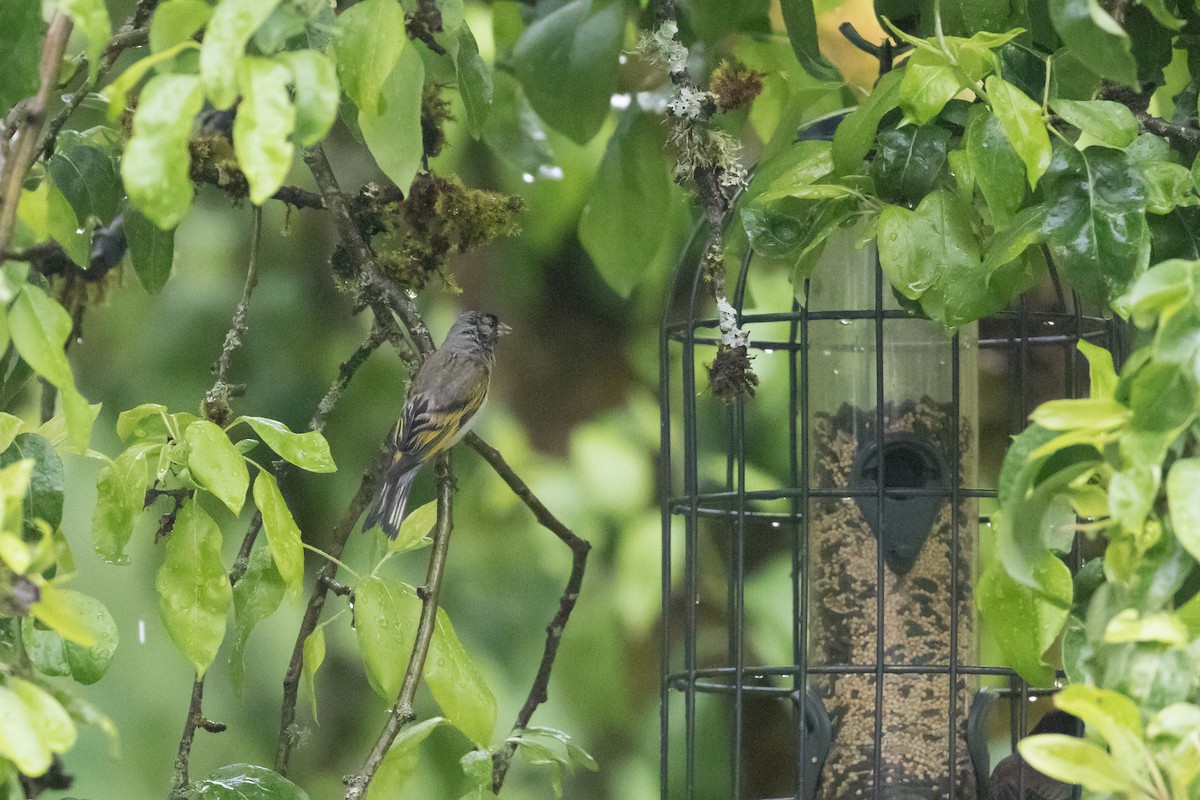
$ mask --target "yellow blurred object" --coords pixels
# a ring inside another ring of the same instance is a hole
[[[888,37],[875,15],[874,0],[844,0],[833,8],[817,15],[816,21],[820,53],[841,72],[847,83],[860,95],[868,94],[879,75],[879,60],[853,45],[838,31],[843,22],[850,22],[866,41],[880,45]],[[778,0],[772,2],[771,15],[774,27],[781,30],[785,27]],[[817,3],[817,10],[835,5],[831,0],[824,0]]]
[[[847,83],[859,93],[868,93],[879,76],[879,63],[878,59],[852,45],[838,29],[844,23],[849,21],[865,40],[874,44],[882,44],[888,37],[879,22],[875,12],[873,0],[845,0],[836,8],[820,15],[816,18],[820,53],[841,72]]]

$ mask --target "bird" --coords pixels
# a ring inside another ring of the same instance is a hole
[[[425,359],[417,370],[401,414],[389,437],[389,452],[380,489],[364,520],[363,530],[368,531],[378,525],[390,540],[397,538],[412,482],[424,464],[462,439],[470,429],[488,393],[497,340],[512,330],[491,313],[468,311],[459,315],[439,348]]]
[[[990,800],[1070,800],[1079,796],[1076,785],[1064,783],[1049,777],[1026,764],[1019,754],[1015,753],[1001,760],[992,773],[990,781]],[[1077,736],[1081,736],[1081,724],[1079,718],[1060,710],[1054,710],[1046,713],[1029,735],[1053,733]]]

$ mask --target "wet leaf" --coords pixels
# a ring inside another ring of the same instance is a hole
[[[233,138],[238,164],[248,180],[250,200],[259,205],[270,199],[283,183],[292,164],[295,149],[291,139],[295,124],[295,110],[291,101],[288,85],[293,79],[291,71],[280,63],[247,56],[242,61],[239,73],[241,100],[233,127]]]
[[[203,779],[190,784],[191,796],[195,800],[309,800],[307,793],[284,777],[264,767],[243,763],[222,767],[210,773]]]
[[[200,73],[208,98],[217,109],[231,108],[245,87],[239,86],[240,70],[247,44],[258,28],[271,14],[281,0],[220,0],[207,25],[200,56]],[[194,114],[187,115],[189,125]]]
[[[249,476],[245,461],[223,429],[208,420],[199,420],[188,427],[184,435],[187,446],[187,467],[196,481],[220,500],[235,514],[240,514],[249,486]]]
[[[532,106],[546,123],[565,134],[578,144],[584,144],[597,133],[609,113],[611,98],[617,87],[618,72],[615,67],[622,48],[625,23],[625,8],[621,3],[593,4],[592,0],[572,0],[529,25],[521,35],[512,52],[512,66]]]
[[[245,671],[244,656],[247,641],[254,627],[276,611],[283,598],[285,587],[268,549],[260,547],[252,551],[245,572],[232,590],[235,619],[233,644],[230,653],[230,678],[236,693],[242,695]],[[307,670],[307,657],[304,664]]]
[[[487,685],[479,668],[469,656],[459,640],[444,609],[438,608],[436,626],[425,667],[424,675],[435,700],[453,725],[480,747],[485,747],[490,743],[495,727],[497,711],[496,699]]]
[[[372,156],[382,172],[406,194],[421,163],[423,152],[420,112],[424,80],[424,64],[415,47],[409,47],[402,52],[395,67],[382,85],[376,105],[359,110],[358,121],[363,137]]]
[[[321,433],[317,432],[294,433],[282,423],[274,420],[258,417],[243,416],[236,419],[234,423],[245,422],[252,428],[262,441],[285,460],[310,472],[329,473],[336,471],[336,467],[330,454],[328,444]]]
[[[298,597],[303,590],[304,560],[301,533],[281,493],[274,477],[260,470],[255,479],[253,492],[255,502],[262,515],[263,529],[266,534],[271,555],[280,574],[292,597]]]
[[[334,27],[332,45],[339,80],[346,93],[360,110],[378,116],[384,113],[380,108],[385,84],[397,67],[397,63],[407,43],[403,10],[394,0],[365,0],[348,8],[338,16]]]
[[[193,665],[202,677],[214,660],[225,634],[227,613],[232,600],[232,592],[226,571],[221,559],[221,530],[194,499],[187,502],[179,513],[173,530],[166,542],[166,555],[156,577],[160,611],[166,628],[177,648]]]

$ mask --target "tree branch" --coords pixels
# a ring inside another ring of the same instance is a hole
[[[389,281],[382,277],[372,251],[359,232],[322,147],[318,146],[303,149],[303,157],[313,175],[327,207],[333,215],[340,239],[352,258],[359,266],[362,279],[362,295],[378,316],[387,316],[391,310],[397,313],[412,339],[421,358],[435,350],[432,338],[413,302]]]
[[[565,588],[560,598],[557,612],[546,629],[547,636],[540,665],[530,690],[513,726],[510,736],[515,736],[527,727],[537,707],[548,700],[548,684],[562,635],[579,596],[591,543],[577,535],[553,515],[505,460],[500,452],[474,433],[469,433],[463,440],[484,459],[534,515],[535,519],[570,548],[572,552],[572,568]],[[508,741],[493,754],[493,792],[498,794],[502,787],[517,745]]]
[[[39,69],[40,85],[36,95],[24,101],[19,112],[19,123],[10,141],[2,177],[3,193],[0,209],[0,251],[8,250],[15,226],[23,182],[36,157],[36,143],[43,126],[50,95],[57,79],[59,67],[72,29],[71,19],[60,12],[53,17],[43,44]]]
[[[435,629],[438,600],[453,523],[452,514],[452,500],[455,483],[451,466],[450,451],[439,455],[437,463],[437,521],[425,584],[417,590],[422,602],[422,608],[413,649],[408,662],[397,701],[389,714],[384,727],[358,773],[343,778],[347,788],[344,800],[362,800],[371,780],[399,732],[416,718],[413,704]]]

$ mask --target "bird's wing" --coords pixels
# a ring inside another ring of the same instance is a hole
[[[392,443],[395,450],[395,460],[403,471],[408,468],[417,466],[456,442],[461,431],[482,405],[486,396],[487,381],[479,382],[478,388],[463,399],[435,406],[428,395],[416,394],[410,398],[392,435]]]

